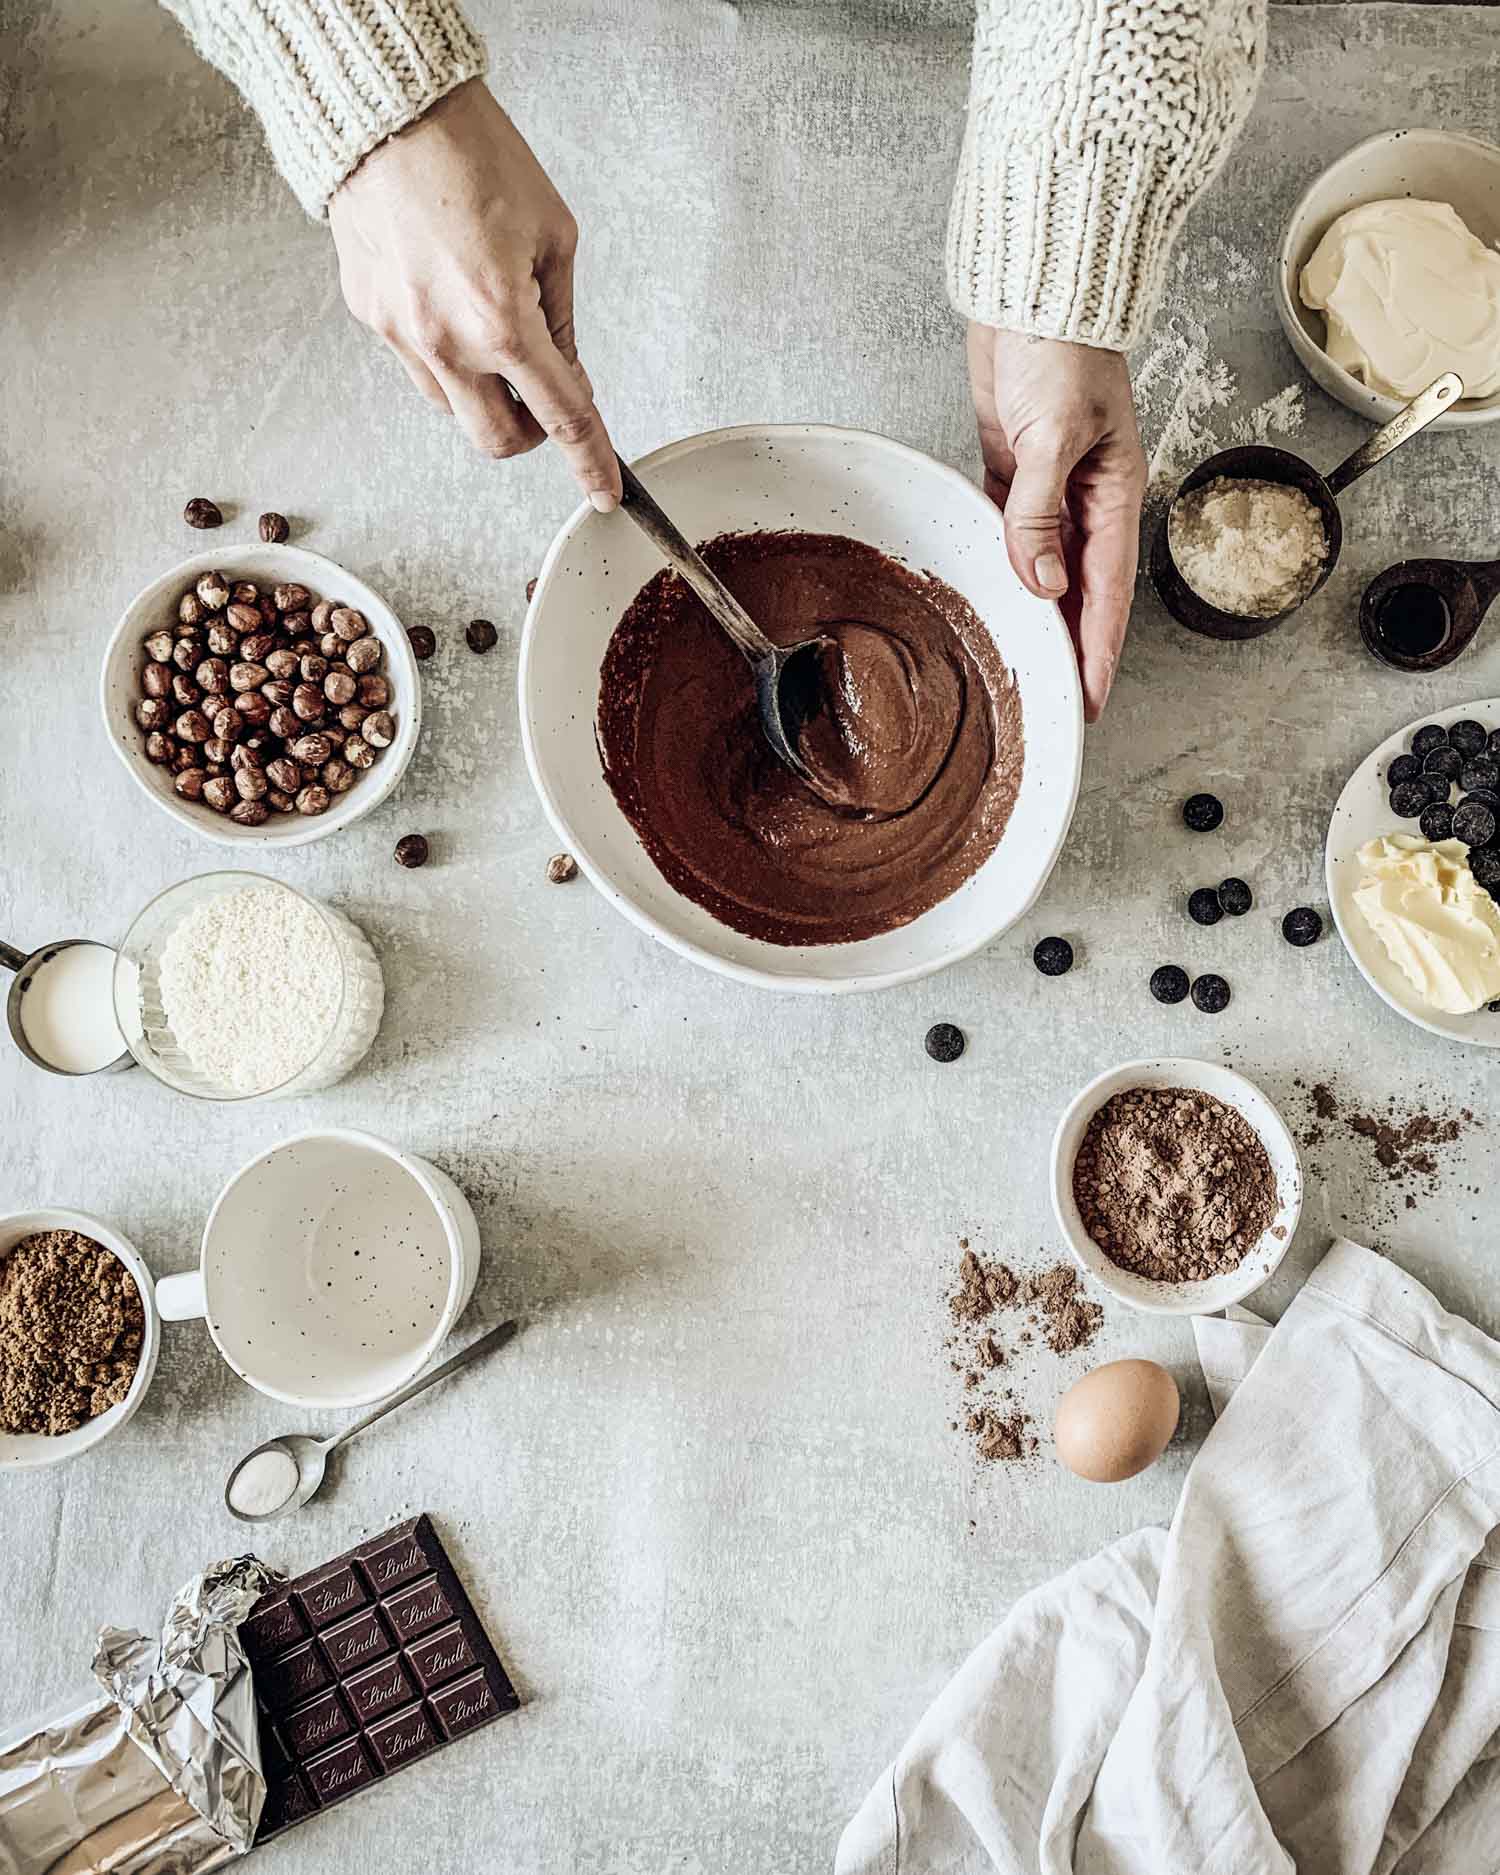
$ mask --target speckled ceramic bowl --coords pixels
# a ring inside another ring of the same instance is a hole
[[[1056,606],[1028,594],[1009,565],[996,508],[967,477],[895,440],[819,424],[729,428],[673,442],[635,465],[651,492],[692,540],[734,531],[791,529],[851,535],[949,583],[972,603],[1020,687],[1026,754],[1021,791],[1003,838],[987,862],[951,896],[900,929],[852,944],[784,947],[737,933],[676,891],[657,870],[604,780],[594,734],[600,669],[612,632],[636,591],[662,566],[660,558],[629,517],[580,507],[555,539],[541,570],[527,619],[520,661],[521,728],[532,779],[559,837],[606,899],[643,930],[705,969],[761,987],[824,994],[885,987],[925,977],[982,949],[1024,914],[1044,886],[1070,826],[1079,780],[1083,734],[1080,685],[1071,641]]]

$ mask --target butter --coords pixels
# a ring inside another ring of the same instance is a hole
[[[1416,835],[1396,833],[1369,841],[1358,852],[1364,875],[1352,898],[1364,919],[1424,1004],[1448,1014],[1469,1014],[1500,995],[1500,908],[1474,879],[1467,862],[1467,849],[1455,839],[1434,844]]]
[[[1447,370],[1459,373],[1469,398],[1485,397],[1500,388],[1500,255],[1483,245],[1448,203],[1400,199],[1372,202],[1344,213],[1329,227],[1300,277],[1302,303],[1326,316],[1328,357],[1371,388],[1406,402]]]

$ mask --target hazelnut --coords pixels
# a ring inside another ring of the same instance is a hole
[[[479,654],[486,653],[493,648],[497,641],[498,635],[495,627],[491,621],[481,618],[472,620],[465,629],[465,638],[471,650]]]
[[[374,671],[381,661],[383,650],[380,641],[371,634],[349,645],[345,659],[351,672],[357,675],[363,675]]]
[[[339,712],[339,723],[346,731],[353,732],[358,730],[370,712],[358,703],[351,703],[342,707]]]
[[[306,723],[320,720],[325,713],[325,699],[320,688],[313,684],[305,682],[297,685],[293,693],[291,706],[297,716]]]
[[[217,571],[209,571],[200,576],[195,587],[196,595],[208,612],[220,612],[229,604],[229,585],[224,575]]]
[[[360,703],[374,710],[384,710],[390,699],[390,687],[386,678],[378,673],[357,678],[357,695]]]
[[[145,753],[148,760],[157,765],[167,765],[172,761],[176,745],[170,736],[160,731],[153,731],[146,738]]]
[[[298,812],[306,816],[313,816],[321,814],[326,811],[330,803],[330,796],[327,788],[319,784],[310,784],[302,789],[295,798],[295,805]]]
[[[279,641],[277,634],[271,632],[259,631],[246,635],[240,645],[240,656],[243,661],[255,663],[263,663],[268,655],[275,649]]]
[[[190,746],[178,746],[172,760],[171,765],[175,774],[200,765],[201,758],[198,750]]]
[[[210,776],[202,785],[201,797],[206,805],[221,813],[227,813],[235,803],[236,796],[234,784],[227,775]]]
[[[287,813],[293,810],[295,803],[293,795],[272,787],[265,798],[267,804],[275,811],[279,813]]]
[[[255,727],[262,727],[268,722],[272,707],[258,691],[252,690],[239,694],[235,700],[235,708],[244,720]]]
[[[266,794],[269,784],[266,771],[247,762],[234,770],[233,785],[241,800],[259,800]]]
[[[185,523],[196,529],[211,529],[221,525],[224,518],[220,509],[211,499],[196,496],[186,503],[183,513]]]
[[[418,868],[427,862],[429,855],[429,844],[425,836],[419,833],[415,833],[403,837],[398,841],[394,850],[394,856],[398,864],[410,869]]]
[[[163,630],[149,635],[144,641],[144,648],[149,659],[159,663],[165,663],[171,660],[173,654],[174,638],[172,632]]]
[[[204,761],[200,764],[204,767],[206,775],[211,778],[225,775],[229,772],[226,764]]]
[[[276,628],[280,619],[273,598],[268,594],[262,593],[256,603],[262,623],[268,629]]]
[[[328,701],[337,707],[341,707],[353,701],[359,688],[358,680],[348,671],[330,670],[323,683],[323,692]]]
[[[230,762],[236,745],[228,739],[214,735],[203,744],[203,754],[206,761],[211,765],[227,766]]]
[[[179,709],[189,709],[201,701],[201,691],[193,679],[179,672],[171,679],[171,689],[174,701]]]
[[[275,586],[272,596],[276,610],[281,613],[298,612],[305,610],[309,605],[311,596],[305,586],[292,582]]]
[[[292,640],[290,648],[299,660],[304,657],[316,654],[318,650],[318,646],[314,639],[305,635]]]
[[[538,582],[538,578],[534,576],[527,581],[525,591],[527,604],[530,605],[534,597]]]
[[[320,684],[328,673],[329,664],[326,658],[315,652],[301,657],[299,664],[300,675],[309,683]]]
[[[293,638],[299,638],[308,634],[310,630],[310,617],[306,611],[296,611],[285,616],[281,622],[282,630]]]
[[[319,733],[325,736],[333,750],[341,751],[347,741],[349,733],[337,724],[324,721],[319,727]]]
[[[141,687],[146,697],[157,698],[166,696],[170,691],[173,679],[173,672],[164,663],[148,663],[141,672]]]
[[[340,757],[332,757],[320,770],[320,780],[331,794],[341,794],[348,791],[358,778],[355,769]]]
[[[394,741],[395,725],[392,716],[384,710],[376,710],[369,715],[361,727],[361,735],[370,745],[377,749],[388,747]]]
[[[217,619],[208,629],[207,642],[210,652],[219,657],[229,657],[237,650],[240,634],[232,626]]]
[[[332,601],[321,600],[311,608],[310,625],[313,632],[320,635],[330,630],[330,620],[335,607]]]
[[[300,765],[288,756],[275,757],[267,763],[265,773],[271,787],[293,796],[304,785],[305,777]]]
[[[409,629],[407,635],[413,655],[418,661],[424,661],[434,654],[436,647],[435,633],[427,626],[416,626]]]
[[[203,642],[200,636],[196,633],[189,637],[181,638],[174,643],[171,660],[178,670],[187,673],[194,669],[203,656]]]
[[[226,696],[230,687],[230,676],[229,667],[221,657],[211,657],[202,661],[197,667],[195,673],[196,681],[204,692],[214,696]]]
[[[206,609],[195,591],[190,590],[183,594],[178,603],[178,622],[189,627],[200,626],[208,615]]]
[[[370,744],[357,734],[350,734],[344,745],[343,754],[344,760],[357,770],[367,770],[372,766],[376,758],[376,752]]]
[[[300,737],[289,745],[287,753],[294,760],[308,767],[319,768],[330,758],[332,746],[324,734],[313,732]]]
[[[293,684],[287,679],[269,678],[261,687],[261,693],[274,709],[289,703],[294,690]]]
[[[318,649],[326,659],[336,659],[342,656],[344,649],[344,643],[333,631],[326,631],[318,638]]]
[[[189,800],[200,800],[207,778],[204,768],[196,766],[190,766],[183,769],[177,774],[174,784],[175,791],[182,798]]]
[[[302,732],[304,725],[288,705],[274,706],[267,726],[273,734],[284,741],[295,738]]]
[[[229,672],[229,683],[236,692],[244,692],[256,690],[268,680],[269,674],[265,666],[259,663],[242,661],[231,665]]]
[[[172,713],[170,702],[163,698],[147,697],[137,702],[134,713],[136,722],[141,729],[150,732],[164,729],[170,721]]]
[[[549,882],[556,884],[569,882],[577,875],[578,869],[577,864],[571,854],[564,852],[553,855],[547,863],[546,876]]]
[[[256,731],[245,738],[244,747],[263,764],[272,749],[270,739],[264,731]]]
[[[285,516],[271,510],[259,516],[259,533],[262,541],[271,544],[280,544],[288,539],[289,525]]]
[[[233,742],[239,739],[243,728],[243,719],[234,706],[226,704],[216,710],[212,720],[214,736],[221,740]]]
[[[344,643],[351,643],[365,636],[369,630],[367,621],[362,613],[355,609],[346,607],[337,607],[330,614],[329,625],[333,633]]]
[[[231,586],[231,602],[240,604],[254,605],[259,597],[259,588],[255,582],[242,580],[234,582]]]
[[[269,818],[269,809],[263,800],[243,800],[236,803],[230,810],[230,819],[238,824],[252,827],[264,824]]]
[[[178,716],[173,726],[174,732],[180,741],[192,743],[203,743],[212,736],[212,728],[206,715],[200,709],[190,708]]]
[[[282,648],[270,651],[263,660],[272,677],[279,680],[292,678],[299,672],[299,659],[291,649]]]

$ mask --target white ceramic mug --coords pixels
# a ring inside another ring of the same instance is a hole
[[[155,1297],[163,1320],[204,1319],[222,1357],[243,1380],[274,1399],[309,1408],[353,1407],[383,1399],[418,1373],[458,1319],[473,1293],[481,1254],[477,1225],[467,1200],[448,1177],[429,1163],[365,1132],[340,1129],[299,1134],[258,1155],[229,1181],[206,1220],[199,1269],[159,1280]]]

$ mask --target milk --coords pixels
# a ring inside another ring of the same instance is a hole
[[[20,998],[20,1028],[29,1047],[44,1061],[65,1073],[88,1074],[107,1067],[127,1051],[114,1014],[112,984],[115,954],[107,945],[81,942],[58,950],[31,973],[29,982]]]

